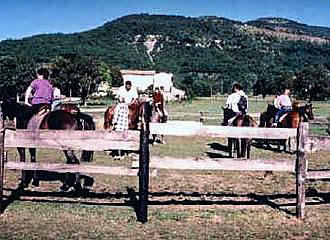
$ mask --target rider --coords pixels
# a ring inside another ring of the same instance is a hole
[[[154,92],[153,95],[153,102],[158,112],[162,118],[167,118],[168,115],[167,112],[164,107],[164,96],[161,90],[157,87],[156,87]]]
[[[246,95],[242,89],[241,85],[238,83],[234,83],[232,89],[232,94],[229,95],[226,102],[226,107],[224,108],[231,110],[232,112],[230,119],[231,118],[235,117],[238,115],[244,115],[247,113],[248,109],[248,99]]]
[[[40,68],[37,72],[37,79],[33,80],[30,85],[27,89],[25,93],[25,104],[32,106],[33,111],[34,113],[38,113],[40,109],[46,106],[49,110],[51,107],[52,95],[53,91],[53,87],[49,81],[48,79],[49,75],[48,69],[44,68]],[[29,100],[29,99],[31,92],[32,94],[32,100],[30,105]]]
[[[278,111],[276,112],[273,126],[277,126],[280,117],[286,113],[292,110],[292,103],[290,97],[290,89],[286,88],[283,94],[279,96],[274,100],[274,104],[278,109]]]
[[[132,84],[129,80],[125,82],[125,85],[120,87],[118,91],[117,96],[119,101],[114,111],[114,117],[113,121],[114,125],[114,129],[118,131],[123,131],[128,129],[128,117],[129,111],[128,106],[133,102],[138,99],[138,94],[135,88],[132,88]]]
[[[62,98],[60,89],[56,86],[58,85],[54,85],[53,91],[52,94],[52,99],[53,99],[51,107],[51,111],[57,110],[60,109],[62,103],[61,102],[61,98]]]

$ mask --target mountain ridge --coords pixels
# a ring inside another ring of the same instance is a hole
[[[170,15],[133,14],[118,18],[93,29],[77,33],[67,34],[44,34],[17,40],[8,40],[0,42],[0,56],[12,56],[36,62],[48,62],[59,55],[72,54],[80,54],[99,58],[113,66],[124,69],[154,70],[176,73],[175,85],[190,90],[197,95],[209,95],[215,92],[227,92],[234,81],[240,82],[248,91],[258,89],[256,93],[263,91],[270,93],[277,92],[282,85],[276,83],[285,74],[290,75],[309,65],[319,65],[330,66],[330,28],[324,27],[314,27],[288,19],[280,18],[262,18],[251,21],[242,22],[215,16],[189,17]]]

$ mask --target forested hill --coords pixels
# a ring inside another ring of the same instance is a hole
[[[85,32],[70,34],[51,34],[35,36],[18,40],[8,40],[0,42],[0,56],[7,57],[11,56],[33,62],[50,62],[59,55],[76,54],[97,57],[114,66],[125,69],[140,69],[173,72],[175,76],[175,84],[197,95],[206,95],[227,92],[233,82],[241,82],[248,91],[256,93],[270,94],[277,93],[285,84],[301,89],[308,85],[309,91],[314,91],[321,86],[328,91],[330,87],[326,84],[329,79],[330,59],[330,29],[325,27],[315,27],[280,18],[264,18],[244,23],[218,17],[206,17],[192,18],[188,17],[140,14],[126,16],[107,23],[100,27]],[[319,93],[318,99],[324,97],[326,93]],[[304,81],[295,81],[300,77],[304,77]],[[320,80],[315,80],[316,74]]]

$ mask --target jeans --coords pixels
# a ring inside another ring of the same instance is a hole
[[[276,112],[275,117],[275,123],[278,123],[280,117],[286,113],[291,111],[293,109],[290,107],[281,107],[279,111]]]

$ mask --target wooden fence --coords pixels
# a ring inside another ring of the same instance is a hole
[[[0,132],[0,212],[4,212],[4,197],[3,193],[4,175],[4,168],[10,169],[27,170],[41,170],[66,173],[68,172],[93,173],[98,173],[112,175],[127,175],[139,177],[139,200],[137,208],[137,220],[143,223],[147,221],[148,183],[149,185],[149,136],[147,116],[148,111],[145,111],[145,115],[142,122],[140,131],[134,131],[130,130],[126,132],[110,132],[106,130],[92,131],[77,131],[55,130],[33,130],[7,129],[3,127],[3,121],[1,121]],[[43,148],[63,150],[87,150],[94,151],[117,150],[131,150],[139,152],[139,164],[140,168],[138,170],[129,168],[119,167],[99,166],[83,164],[79,165],[30,163],[24,162],[13,162],[9,161],[5,163],[4,153],[6,148],[15,148],[13,147],[36,148]]]
[[[330,150],[330,137],[321,137],[309,136],[308,131],[308,123],[301,123],[298,129],[286,128],[260,128],[238,127],[206,126],[200,123],[184,122],[180,124],[177,122],[164,124],[150,123],[150,132],[154,134],[160,134],[176,136],[200,136],[220,138],[232,138],[273,139],[281,139],[296,138],[297,142],[296,161],[285,159],[274,160],[266,159],[256,159],[248,160],[221,158],[216,159],[190,158],[186,158],[182,159],[165,157],[166,158],[153,158],[150,162],[150,168],[167,169],[226,170],[269,171],[285,171],[295,173],[296,179],[296,191],[297,195],[296,208],[296,214],[299,219],[304,219],[305,201],[305,184],[307,180],[314,179],[323,179],[330,178],[330,171],[318,170],[320,171],[308,171],[308,162],[305,154],[317,146],[317,150]]]
[[[230,127],[216,126],[208,126],[198,122],[170,122],[165,124],[149,123],[148,111],[145,111],[140,131],[129,131],[125,133],[102,131],[88,131],[24,130],[13,130],[1,128],[0,133],[0,210],[4,210],[3,205],[4,151],[7,147],[27,147],[81,150],[101,151],[114,149],[135,150],[139,151],[138,175],[139,179],[139,198],[137,210],[137,220],[144,223],[148,221],[149,168],[162,169],[192,169],[233,170],[286,171],[296,173],[296,187],[297,199],[296,212],[298,218],[303,219],[305,206],[305,181],[311,179],[330,178],[330,171],[307,171],[308,165],[306,154],[308,146],[308,123],[302,123],[298,130],[285,128],[278,129],[270,128]],[[295,162],[285,159],[278,161],[266,159],[241,160],[237,159],[199,159],[193,158],[189,159],[157,158],[150,159],[149,148],[149,134],[159,134],[177,136],[201,136],[219,138],[246,138],[269,139],[286,139],[292,137],[297,138],[297,154]],[[127,169],[97,166],[79,165],[75,166],[63,164],[51,164],[13,163],[7,162],[6,167],[10,169],[33,170],[42,170],[64,172],[77,172],[111,174],[122,170],[122,174],[136,175],[137,171]],[[313,138],[314,143],[321,149],[327,149],[330,139],[323,139]]]

